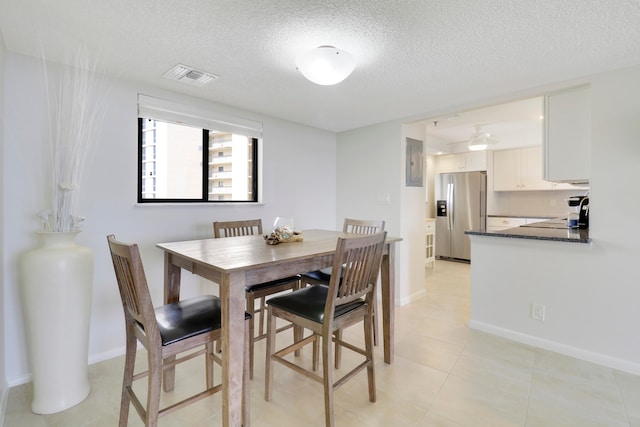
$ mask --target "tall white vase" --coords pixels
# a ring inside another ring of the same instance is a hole
[[[23,306],[33,385],[32,412],[39,414],[50,414],[65,410],[83,401],[90,392],[88,377],[88,347],[93,275],[93,253],[91,249],[74,243],[79,232],[39,232],[41,246],[25,253],[21,258],[19,269],[21,279]]]

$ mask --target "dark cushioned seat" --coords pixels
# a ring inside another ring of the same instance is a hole
[[[303,281],[308,278],[312,279],[319,282],[325,282],[328,284],[331,278],[332,268],[328,267],[320,270],[317,270],[305,273],[302,276]]]
[[[316,322],[322,323],[324,319],[324,313],[327,295],[329,288],[323,285],[315,285],[292,292],[288,294],[271,298],[267,303],[272,306],[284,309],[287,311]],[[336,318],[346,313],[363,305],[364,301],[360,300],[345,304],[336,306],[334,316]]]
[[[261,290],[271,288],[283,284],[289,283],[295,278],[300,276],[296,276],[294,277],[289,277],[260,284],[250,285],[245,288],[246,292],[256,292]]]
[[[163,346],[212,330],[221,328],[221,308],[219,299],[211,295],[206,295],[185,300],[155,308],[155,311]]]
[[[204,295],[165,305],[154,309],[162,341],[163,346],[169,345],[184,339],[217,329],[221,329],[221,307],[219,298],[211,295]],[[251,317],[249,313],[245,313],[245,320]]]

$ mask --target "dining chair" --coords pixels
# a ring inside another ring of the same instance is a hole
[[[265,401],[271,401],[274,376],[274,361],[323,384],[324,388],[326,427],[333,427],[335,423],[333,411],[334,391],[363,369],[367,369],[369,400],[375,402],[376,396],[373,348],[372,320],[376,286],[380,267],[386,231],[372,235],[338,238],[329,285],[314,285],[302,288],[291,293],[273,297],[268,300],[267,343],[265,382]],[[338,379],[334,379],[334,369],[331,363],[332,345],[334,341],[338,345],[364,356],[363,361]],[[311,331],[311,335],[303,337],[287,347],[276,351],[276,318],[291,322],[297,326]],[[364,330],[364,348],[344,341],[334,335],[334,332],[357,323],[363,320]],[[288,355],[309,344],[313,344],[314,349],[312,370],[307,369]],[[322,376],[317,373],[318,356],[317,351],[320,340],[322,348]]]
[[[298,289],[300,282],[300,276],[293,276],[285,278],[254,285],[248,285],[245,289],[246,311],[253,314],[249,328],[249,335],[250,339],[249,348],[249,354],[250,378],[253,378],[254,352],[254,343],[266,337],[265,326],[264,328],[266,308],[265,301],[266,297],[275,294],[285,291]],[[213,222],[214,237],[218,238],[253,235],[261,235],[263,231],[261,218],[252,220],[224,221]],[[255,314],[259,314],[259,324],[258,333],[256,336],[255,319]],[[286,325],[279,329],[279,331],[291,328],[291,325]],[[255,309],[255,301],[259,299],[259,308]]]
[[[385,220],[366,220],[345,218],[343,225],[343,232],[347,233],[368,234],[373,234],[378,233],[384,230],[385,224]],[[301,274],[301,285],[310,284],[320,284],[328,285],[331,277],[332,267],[322,269]],[[374,302],[373,330],[374,332],[374,345],[378,345],[378,317],[377,298]],[[335,350],[335,364],[336,368],[340,368],[340,359],[341,350],[338,345]],[[341,331],[337,331],[336,334],[341,334]]]
[[[137,244],[131,244],[118,241],[110,234],[107,238],[125,317],[126,343],[125,363],[121,399],[119,427],[128,425],[129,411],[131,402],[146,426],[157,426],[158,418],[222,390],[222,384],[214,385],[214,361],[221,365],[223,360],[214,352],[214,342],[221,339],[221,304],[217,297],[210,295],[194,297],[154,308],[152,302],[142,262]],[[206,389],[169,406],[160,409],[161,387],[164,370],[201,355],[205,355],[206,377]],[[242,416],[244,427],[249,425],[249,410],[248,357],[244,359]],[[135,373],[136,350],[138,342],[145,347],[147,354],[147,371]],[[134,391],[133,382],[148,376],[146,406]],[[245,352],[248,347],[248,332],[251,314],[245,313]]]

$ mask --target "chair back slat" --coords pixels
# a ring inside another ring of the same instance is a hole
[[[339,238],[334,259],[333,271],[342,274],[332,274],[329,285],[330,289],[326,307],[330,312],[325,311],[325,319],[332,319],[335,306],[345,304],[366,297],[367,302],[371,303],[379,273],[386,232],[381,232],[369,236],[346,238]]]
[[[140,321],[142,318],[141,302],[135,289],[134,280],[130,263],[127,258],[112,254],[113,263],[120,291],[123,304],[130,312],[133,317]]]
[[[134,321],[140,324],[147,335],[157,332],[157,327],[154,310],[137,244],[130,244],[117,241],[112,234],[107,237],[115,273],[121,299],[125,313],[125,318],[129,321]]]
[[[364,220],[345,218],[343,226],[343,232],[346,232],[360,234],[373,234],[378,233],[384,230],[385,224],[384,220]]]
[[[214,235],[215,238],[254,235],[262,234],[262,223],[261,219],[257,219],[253,220],[229,221],[217,221],[213,223]]]

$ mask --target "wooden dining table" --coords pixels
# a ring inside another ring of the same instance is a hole
[[[223,427],[241,426],[242,416],[242,383],[244,347],[245,287],[332,266],[338,237],[348,237],[354,234],[336,231],[315,229],[302,231],[303,241],[268,245],[260,235],[159,243],[157,247],[164,251],[164,301],[169,304],[180,299],[181,271],[185,270],[219,284],[219,288],[222,310],[222,381]],[[403,239],[387,236],[382,260],[381,273],[384,361],[389,364],[394,360],[394,345],[395,243]],[[164,390],[173,390],[174,369],[170,368],[164,373]]]

